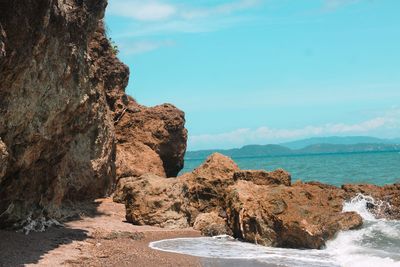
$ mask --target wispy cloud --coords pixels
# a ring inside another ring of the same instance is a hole
[[[152,21],[164,21],[168,19],[179,19],[190,20],[220,15],[227,15],[244,10],[256,7],[263,1],[259,0],[238,0],[216,5],[209,5],[205,7],[199,7],[191,5],[157,0],[114,0],[109,3],[108,9],[111,15],[126,17],[139,21],[151,22]]]
[[[182,33],[191,33],[210,32],[233,26],[239,23],[244,23],[250,17],[237,15],[242,11],[254,8],[261,4],[263,0],[241,0],[227,1],[224,3],[215,4],[210,3],[206,4],[177,2],[172,0],[114,0],[109,2],[109,6],[107,10],[108,16],[121,18],[125,18],[126,27],[120,29],[117,33],[113,34],[113,38],[119,43],[121,53],[125,55],[135,55],[155,50],[167,46],[173,45],[174,41],[166,41],[162,40],[154,41],[154,37],[161,38],[166,37],[156,37],[162,35],[171,35]],[[149,38],[153,39],[153,41],[143,40]]]
[[[129,18],[140,21],[155,21],[164,20],[169,18],[173,16],[177,13],[177,7],[171,4],[165,3],[159,1],[133,0],[114,0],[110,1],[108,9],[110,14]]]
[[[122,55],[130,55],[141,54],[155,50],[156,50],[162,47],[169,47],[175,45],[175,42],[171,40],[152,41],[146,40],[142,40],[138,41],[134,41],[130,43],[122,43],[120,46]]]
[[[172,1],[150,0],[114,0],[109,2],[107,14],[112,17],[122,17],[128,20],[126,30],[121,31],[113,36],[116,39],[139,37],[145,37],[158,35],[186,33],[192,33],[216,31],[249,20],[251,16],[243,16],[239,13],[246,10],[253,9],[262,4],[263,0],[240,0],[230,1],[220,4],[206,4],[187,3],[183,4]]]
[[[239,147],[248,144],[254,144],[277,143],[295,139],[317,136],[338,135],[349,135],[370,134],[380,130],[393,130],[400,131],[400,109],[393,109],[380,116],[355,124],[335,123],[331,123],[319,126],[307,126],[302,128],[292,129],[278,129],[266,127],[262,127],[255,129],[250,129],[246,128],[242,129],[238,129],[230,132],[217,134],[209,134],[190,136],[189,141],[189,147],[192,149],[228,148],[235,147]]]

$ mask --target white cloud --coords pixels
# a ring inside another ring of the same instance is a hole
[[[127,17],[139,21],[145,21],[149,22],[154,21],[163,21],[167,19],[181,19],[188,20],[202,18],[219,15],[228,15],[243,10],[255,7],[261,3],[261,0],[239,0],[217,5],[205,7],[195,7],[190,5],[176,4],[170,2],[155,0],[114,0],[109,3],[108,11],[111,15]]]
[[[168,40],[154,41],[142,40],[140,41],[136,41],[129,43],[124,43],[120,45],[121,50],[122,52],[121,53],[125,55],[129,55],[140,54],[152,51],[158,49],[162,47],[166,47],[175,45],[174,41]]]
[[[132,38],[147,38],[151,36],[164,35],[169,35],[179,33],[194,33],[215,31],[241,23],[245,22],[249,17],[236,14],[241,11],[253,8],[260,4],[264,0],[242,0],[228,1],[223,4],[218,4],[200,5],[196,2],[192,3],[178,3],[171,0],[114,0],[109,2],[107,14],[114,17],[123,17],[127,19],[126,26],[116,34],[112,36],[120,45],[121,54],[138,54],[154,50],[167,45],[161,41],[157,42],[140,41],[136,40],[132,43]]]
[[[266,127],[262,127],[255,129],[250,129],[246,128],[242,129],[238,129],[230,132],[217,134],[207,134],[190,136],[189,141],[189,147],[192,149],[230,148],[235,147],[239,147],[248,144],[256,144],[277,143],[295,139],[317,136],[340,135],[350,135],[369,134],[381,130],[391,130],[395,129],[398,133],[400,129],[400,109],[393,109],[378,117],[355,124],[347,124],[343,123],[327,124],[319,126],[307,126],[302,128],[292,129],[278,129]]]
[[[177,11],[177,7],[173,5],[157,1],[133,0],[114,0],[109,2],[109,12],[113,15],[126,17],[137,20],[142,21],[155,21],[164,20],[169,18],[173,16]]]

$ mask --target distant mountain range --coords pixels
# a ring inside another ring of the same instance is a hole
[[[280,145],[287,147],[291,149],[300,149],[304,148],[308,146],[322,144],[343,145],[366,144],[400,144],[400,138],[394,139],[382,139],[374,137],[364,136],[351,136],[343,137],[334,136],[330,137],[317,137],[299,140],[290,142],[283,143]]]
[[[312,138],[295,141],[284,143],[278,145],[274,144],[264,145],[248,145],[241,148],[229,149],[217,149],[193,151],[187,151],[185,158],[188,159],[203,159],[214,152],[218,152],[231,157],[248,157],[271,156],[303,155],[308,154],[320,154],[343,153],[366,152],[400,151],[400,138],[396,139],[383,139],[372,137],[362,136],[340,137],[333,136],[335,137],[322,137]]]

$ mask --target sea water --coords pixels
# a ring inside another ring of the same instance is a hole
[[[264,264],[269,266],[306,267],[389,267],[400,266],[400,221],[391,221],[383,219],[377,219],[367,210],[367,202],[375,202],[370,196],[359,195],[344,204],[343,211],[355,211],[363,217],[364,223],[362,229],[341,232],[332,240],[327,242],[326,248],[322,250],[302,250],[265,247],[238,241],[228,236],[172,239],[154,242],[149,245],[155,249],[191,255],[206,258],[221,259],[236,260],[244,266],[248,266]],[[333,154],[325,155],[304,155],[281,157],[234,158],[241,169],[259,169],[272,170],[278,168],[283,168],[291,172],[293,180],[311,181],[312,180],[339,186],[346,183],[370,183],[379,185],[400,182],[400,154],[396,152],[374,152],[370,153]],[[186,161],[184,172],[190,171],[200,165],[204,159]]]
[[[364,223],[362,229],[341,232],[332,240],[327,242],[326,248],[321,250],[308,250],[290,249],[266,247],[238,241],[228,236],[189,238],[181,238],[157,241],[150,244],[153,249],[184,254],[206,258],[240,260],[243,266],[250,266],[256,261],[258,266],[265,264],[265,266],[302,267],[389,267],[400,266],[400,222],[381,219],[377,219],[370,213],[366,207],[367,202],[375,201],[368,196],[358,195],[350,201],[345,203],[343,209],[345,211],[356,211],[363,217]]]
[[[234,158],[234,161],[238,164],[241,169],[256,169],[273,170],[279,168],[283,168],[291,173],[293,181],[299,180],[306,181],[318,181],[338,186],[348,183],[368,183],[380,185],[395,183],[400,183],[400,152],[365,152],[363,153],[342,153],[330,154],[308,155],[280,156],[249,157],[243,158]],[[185,166],[182,173],[191,171],[202,163],[206,159],[190,159],[185,161]]]

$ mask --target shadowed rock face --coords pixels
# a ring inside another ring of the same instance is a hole
[[[104,84],[107,102],[110,108],[116,133],[117,145],[116,163],[117,167],[117,178],[136,177],[146,173],[152,173],[164,177],[175,177],[183,167],[183,160],[186,149],[187,131],[184,126],[185,122],[184,113],[169,103],[153,107],[147,107],[140,105],[133,99],[124,93],[130,76],[128,67],[119,61],[112,46],[105,36],[103,24],[101,22],[90,44],[90,52],[95,61],[92,67],[94,74],[92,79],[97,79]]]
[[[107,0],[91,0],[83,1],[67,0],[63,1],[49,0],[0,1],[0,227],[20,226],[27,217],[61,218],[65,216],[62,206],[78,201],[92,199],[109,194],[117,177],[123,177],[153,172],[162,176],[175,176],[183,166],[183,158],[186,148],[186,131],[184,127],[184,114],[171,105],[163,105],[152,108],[142,107],[124,93],[129,77],[129,68],[119,61],[112,46],[105,35],[102,19]]]
[[[79,200],[101,196],[108,192],[115,176],[114,157],[115,149],[113,125],[110,119],[103,85],[93,78],[92,61],[88,51],[88,43],[104,13],[106,0],[73,1],[27,0],[25,1],[0,1],[0,136],[9,154],[8,166],[0,182],[0,226],[9,225],[28,216],[58,216],[60,205],[71,200]]]

